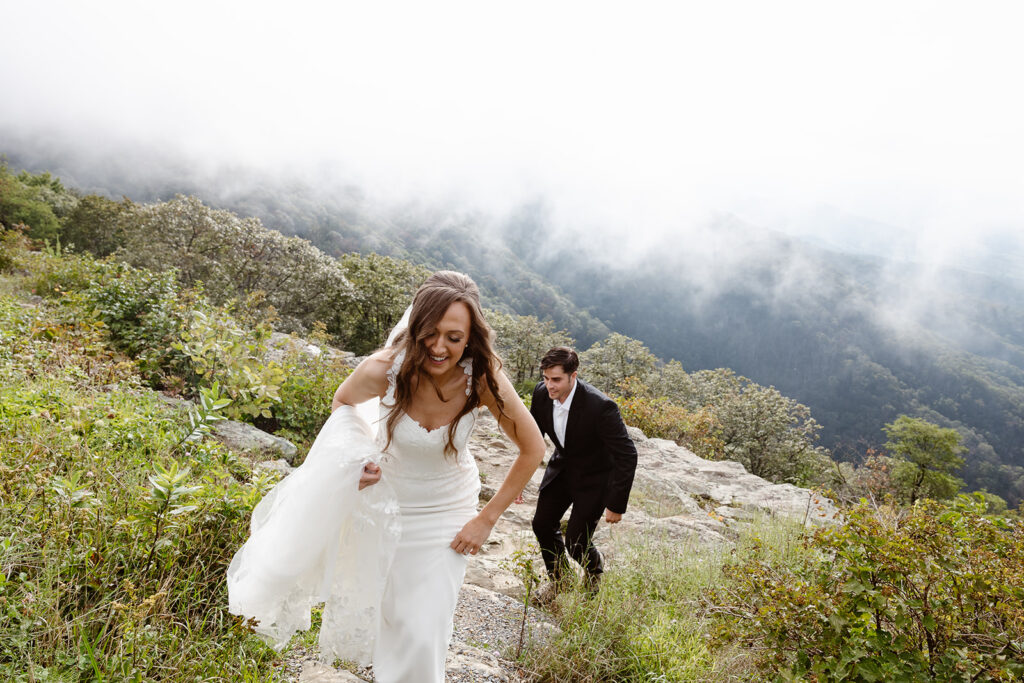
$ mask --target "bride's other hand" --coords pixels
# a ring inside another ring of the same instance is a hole
[[[379,466],[372,462],[370,462],[363,466],[358,486],[358,490],[361,490],[378,482],[381,477],[381,470]]]
[[[466,524],[451,543],[450,546],[455,552],[462,554],[477,554],[488,537],[491,532],[493,525],[489,523],[479,515]]]

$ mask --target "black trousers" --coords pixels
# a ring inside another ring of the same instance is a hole
[[[540,491],[532,526],[540,547],[543,560],[549,576],[555,579],[559,578],[561,564],[564,560],[566,551],[587,573],[598,574],[603,572],[602,556],[593,545],[592,538],[604,510],[602,495],[594,495],[591,500],[573,500],[568,485],[569,476],[563,472]],[[564,541],[561,531],[561,519],[571,504],[573,508],[568,521]]]

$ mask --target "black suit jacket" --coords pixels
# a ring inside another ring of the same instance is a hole
[[[573,501],[582,501],[584,496],[592,501],[598,495],[607,509],[620,514],[625,513],[637,462],[637,451],[627,432],[616,403],[597,389],[576,377],[576,386],[567,421],[564,446],[558,439],[553,428],[553,403],[542,381],[537,385],[533,394],[531,413],[542,433],[547,435],[556,446],[541,484],[541,489],[561,473],[569,478],[569,487]]]

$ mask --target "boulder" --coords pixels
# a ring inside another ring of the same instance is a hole
[[[293,464],[298,452],[297,447],[286,439],[272,435],[246,423],[230,420],[215,422],[212,427],[212,435],[230,449],[238,453],[250,455],[258,455],[283,458],[289,464]]]
[[[358,364],[353,353],[328,346],[320,347],[296,336],[273,331],[270,338],[265,359],[281,363],[287,353],[296,351],[310,358],[318,358],[324,353],[332,361],[338,360],[353,368]]]

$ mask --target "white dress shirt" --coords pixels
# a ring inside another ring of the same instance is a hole
[[[572,389],[563,403],[553,399],[553,425],[555,433],[563,447],[565,446],[565,435],[568,416],[572,401],[578,384],[574,380]]]

